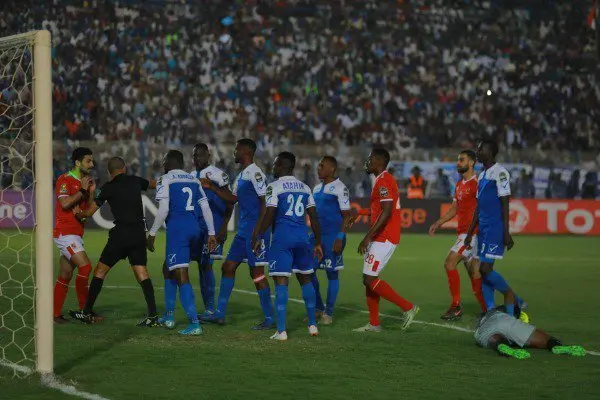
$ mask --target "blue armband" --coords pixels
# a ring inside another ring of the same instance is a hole
[[[336,237],[337,239],[344,240],[345,236],[345,233],[341,232],[339,232]]]

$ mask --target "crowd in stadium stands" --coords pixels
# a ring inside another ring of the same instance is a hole
[[[55,135],[73,140],[153,140],[175,147],[201,139],[216,142],[229,141],[242,136],[260,137],[278,147],[290,143],[320,143],[336,139],[349,145],[385,144],[403,154],[415,147],[470,147],[481,135],[489,134],[513,148],[551,148],[587,150],[600,148],[597,88],[593,78],[594,34],[585,23],[590,1],[575,0],[567,2],[544,0],[516,1],[439,0],[293,1],[121,1],[75,0],[46,2],[3,0],[0,36],[45,27],[53,33]]]
[[[514,0],[382,0],[378,1],[320,0],[281,1],[267,0],[174,1],[162,0],[59,0],[40,2],[29,0],[3,0],[0,36],[41,28],[49,29],[53,36],[53,87],[55,138],[65,138],[72,146],[81,140],[121,141],[114,145],[138,154],[135,143],[142,141],[176,147],[206,140],[216,149],[245,135],[256,139],[266,159],[290,144],[315,143],[340,148],[356,146],[386,145],[401,160],[416,148],[472,147],[481,136],[492,136],[509,149],[596,151],[600,150],[599,103],[600,93],[595,82],[595,35],[585,23],[590,1]],[[152,170],[159,174],[160,166],[153,165]],[[10,83],[3,79],[2,90]]]

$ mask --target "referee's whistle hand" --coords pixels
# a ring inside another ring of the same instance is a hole
[[[150,252],[154,252],[155,248],[155,236],[149,235],[148,234],[147,241],[147,248]]]

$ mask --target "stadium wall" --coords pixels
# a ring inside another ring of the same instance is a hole
[[[588,200],[523,200],[516,199],[511,201],[511,232],[518,234],[567,234],[593,236],[600,236],[600,201]],[[426,233],[431,225],[448,210],[452,203],[435,199],[416,200],[402,199],[402,226],[404,232]],[[34,214],[31,206],[32,192],[5,190],[0,201],[0,229],[31,228],[34,223]],[[103,207],[86,225],[86,229],[111,229],[113,225],[110,207]],[[157,207],[150,197],[143,195],[143,201],[147,225],[151,226],[157,213]],[[361,217],[351,229],[352,232],[366,232],[368,227],[368,217]],[[368,206],[369,198],[352,199],[352,208],[359,209]],[[443,226],[443,231],[452,232],[456,227],[456,221],[452,220]],[[230,228],[235,229],[233,223]]]

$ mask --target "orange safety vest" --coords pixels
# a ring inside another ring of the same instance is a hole
[[[407,198],[412,199],[424,199],[424,180],[422,176],[416,177],[412,175],[409,180],[410,180],[408,187],[407,194]]]

